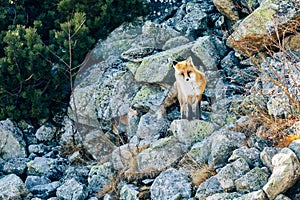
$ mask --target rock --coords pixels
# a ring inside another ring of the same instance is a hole
[[[139,151],[139,148],[134,144],[125,144],[115,149],[112,153],[111,160],[112,165],[113,163],[113,167],[115,170],[128,169],[134,167],[136,167],[135,162],[136,157]],[[132,166],[133,165],[135,166]]]
[[[267,182],[270,174],[266,173],[266,171],[260,168],[256,167],[255,167],[240,178],[236,180],[235,181],[237,192],[242,193],[248,193],[262,189],[262,188]]]
[[[214,194],[210,196],[207,197],[206,200],[224,200],[233,199],[237,198],[241,196],[242,195],[236,192],[232,192],[234,193],[220,193]]]
[[[136,200],[140,199],[138,197],[138,193],[140,192],[136,191],[139,189],[137,187],[131,184],[126,184],[121,188],[120,195],[120,200]]]
[[[27,167],[27,163],[29,160],[25,158],[13,158],[8,160],[4,163],[2,171],[6,174],[15,174],[19,176],[25,175],[25,174]]]
[[[221,186],[218,180],[214,175],[213,177],[212,177],[208,179],[200,185],[199,186],[196,192],[196,193],[195,197],[199,199],[204,199],[208,196],[212,195],[216,193],[220,193],[224,192],[224,191]]]
[[[295,140],[289,145],[289,149],[291,149],[296,155],[299,161],[300,159],[300,139],[296,140]],[[297,124],[298,131],[300,131],[300,122],[296,122]],[[293,127],[295,124],[292,126]]]
[[[115,172],[113,168],[111,163],[103,163],[105,164],[101,165],[92,166],[88,175],[88,190],[89,194],[96,194],[105,188],[105,186],[109,185],[111,183],[112,179],[115,174]]]
[[[178,142],[174,137],[166,137],[168,138],[163,138],[151,143],[150,147],[147,149],[138,154],[137,159],[137,164],[139,172],[148,173],[152,171],[159,171],[165,169],[169,167],[181,157],[181,155],[187,151],[186,147]]]
[[[57,130],[56,127],[55,127],[51,125],[43,125],[37,130],[35,135],[38,140],[41,141],[51,141],[54,137]]]
[[[227,17],[231,20],[235,22],[239,20],[239,16],[237,8],[237,6],[235,5],[233,0],[213,0],[214,5],[215,5],[219,12],[226,16]]]
[[[172,66],[172,61],[169,59],[176,60],[182,60],[187,58],[191,53],[191,49],[193,45],[193,42],[187,44],[171,49],[155,54],[155,55],[144,58],[141,64],[137,70],[135,75],[135,79],[140,82],[150,83],[167,84],[171,85],[175,82],[174,70]]]
[[[239,105],[237,105],[236,112],[240,115],[249,115],[255,111],[260,110],[266,110],[267,108],[267,103],[268,99],[266,95],[256,94],[250,94],[245,97]]]
[[[5,176],[0,179],[0,189],[1,187],[0,193],[0,197],[4,199],[12,199],[19,200],[23,199],[28,200],[30,199],[29,194],[29,192],[22,180],[18,176],[14,174],[10,174],[10,175]]]
[[[206,138],[200,142],[198,142],[193,145],[191,149],[188,153],[189,156],[198,163],[200,164],[204,164],[207,163],[209,158],[210,158],[211,152],[211,143],[212,139],[213,138],[210,137]]]
[[[191,50],[202,62],[206,68],[207,69],[213,71],[217,71],[219,63],[224,56],[225,56],[227,52],[227,48],[224,43],[217,38],[212,36],[205,36],[198,38],[196,42],[193,46]]]
[[[233,48],[237,51],[246,54],[256,53],[257,51],[261,50],[266,46],[271,43],[273,39],[276,40],[276,35],[282,35],[283,32],[287,30],[285,27],[288,27],[295,23],[295,21],[299,21],[300,13],[299,9],[296,4],[297,3],[292,1],[276,0],[268,0],[262,2],[260,6],[243,20],[229,37],[227,40],[227,45]]]
[[[75,123],[68,117],[64,117],[64,118],[61,129],[59,130],[60,134],[59,143],[62,147],[77,147],[80,149],[82,146],[82,142],[83,140],[76,127]]]
[[[166,135],[168,125],[169,125],[168,121],[163,117],[160,117],[159,115],[148,112],[140,118],[140,121],[136,132],[136,136],[139,141],[139,144],[143,145],[145,144],[149,144],[152,142],[157,140],[163,136]]]
[[[121,54],[121,58],[129,61],[136,62],[140,62],[144,59],[142,58],[150,55],[153,54],[155,49],[152,47],[135,47],[126,51]]]
[[[43,185],[51,183],[51,180],[48,178],[44,176],[27,176],[25,183],[27,188],[30,190],[32,190],[30,189],[38,185]]]
[[[56,181],[46,184],[37,185],[31,188],[30,187],[30,192],[35,196],[42,199],[47,199],[51,197],[51,196],[55,196],[56,190],[57,188],[61,186],[61,183],[59,181]]]
[[[57,197],[60,198],[68,200],[84,200],[88,195],[86,188],[86,186],[80,183],[79,183],[74,179],[70,179],[66,181],[65,182],[65,183],[58,188],[56,192]]]
[[[239,158],[243,158],[248,164],[250,168],[257,167],[261,167],[262,165],[260,158],[260,151],[255,148],[248,148],[244,146],[243,146],[239,148],[235,150],[234,150],[232,154],[228,160],[230,162],[231,162],[238,159]]]
[[[194,120],[190,121],[186,120],[175,120],[171,123],[170,127],[170,131],[171,130],[175,138],[180,142],[185,144],[189,146],[193,145],[195,142],[199,142],[205,138],[211,135],[214,131],[214,126],[212,123],[204,121],[198,120]]]
[[[273,170],[272,159],[274,156],[275,155],[279,152],[279,149],[272,147],[265,147],[261,153],[260,152],[260,157],[264,166],[268,167],[271,171]]]
[[[31,155],[32,153],[37,155],[39,156],[42,156],[49,152],[50,150],[51,149],[47,146],[43,144],[33,144],[29,146],[28,149],[28,151]]]
[[[86,184],[88,183],[88,176],[91,168],[92,167],[88,165],[82,166],[74,165],[76,166],[69,166],[65,172],[64,174],[64,178],[65,180],[72,179],[74,178],[76,181],[81,183]]]
[[[234,199],[235,200],[267,200],[267,198],[264,192],[262,191],[264,190],[260,190],[252,192],[246,194]]]
[[[83,140],[83,144],[88,153],[96,160],[102,161],[103,162],[108,161],[109,157],[110,159],[111,154],[116,147],[103,132],[99,129],[98,130],[90,131],[84,136]]]
[[[211,154],[208,161],[209,166],[216,167],[224,165],[234,150],[242,146],[243,146],[244,140],[245,140],[245,136],[243,133],[227,130],[223,128],[213,133],[210,137],[212,138],[211,145]]]
[[[186,174],[173,168],[171,168],[163,172],[156,178],[151,186],[151,199],[189,199],[191,196],[191,188],[190,181]]]
[[[179,46],[184,45],[190,42],[190,39],[184,36],[180,36],[172,38],[171,38],[166,42],[162,48],[162,50],[166,50],[178,47]]]
[[[228,164],[220,170],[216,176],[216,177],[220,183],[224,191],[228,192],[232,192],[236,188],[235,181],[241,177],[245,174],[250,171],[250,169],[247,163],[244,159],[240,158],[239,159],[235,161],[232,163]]]
[[[66,165],[64,160],[60,160],[51,158],[39,157],[37,157],[33,160],[27,163],[28,171],[27,169],[27,174],[29,175],[42,176],[46,176],[47,178],[54,179],[60,179],[62,175],[66,169]]]
[[[286,196],[282,194],[280,194],[273,200],[292,200]]]
[[[177,31],[166,25],[165,25],[154,23],[150,21],[146,21],[144,26],[142,28],[142,34],[148,38],[153,38],[155,42],[154,41],[155,46],[154,47],[158,49],[161,49],[162,47],[169,39],[180,36],[180,33]]]
[[[284,38],[284,49],[289,50],[295,51],[299,51],[300,49],[300,35],[298,34],[294,35],[288,36]]]
[[[25,147],[26,145],[23,139],[23,135],[20,129],[15,126],[13,122],[8,119],[6,120],[0,121],[0,153],[1,157],[0,160],[2,159],[4,160],[12,158],[24,158],[28,155],[26,155]]]
[[[247,144],[250,148],[253,147],[257,148],[258,150],[263,151],[263,150],[265,147],[269,147],[272,146],[272,142],[269,141],[258,137],[256,136],[252,136],[248,139]]]
[[[132,101],[132,105],[131,107],[136,110],[144,112],[148,112],[150,110],[154,112],[156,112],[159,108],[163,102],[167,95],[170,89],[170,86],[166,87],[155,86],[151,85],[144,85],[136,94],[133,100]]]
[[[277,96],[274,96],[270,97],[268,102],[267,103],[268,113],[270,116],[277,117],[286,117],[286,118],[294,113],[293,111],[293,107],[292,109],[290,101],[287,97]]]
[[[300,175],[300,163],[297,157],[294,152],[287,148],[283,148],[281,151],[272,158],[272,165],[274,166],[271,177],[270,177],[268,182],[267,183],[263,188],[269,199],[272,200],[279,194],[283,193],[296,183],[298,179],[299,181]]]

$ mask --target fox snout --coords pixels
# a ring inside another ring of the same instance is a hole
[[[186,77],[185,80],[188,81],[191,79],[188,77]]]

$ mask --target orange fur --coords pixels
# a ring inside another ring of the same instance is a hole
[[[185,60],[174,64],[176,83],[177,88],[178,92],[178,98],[180,105],[181,118],[194,119],[194,118],[199,119],[200,117],[200,105],[203,93],[206,87],[206,81],[205,74],[196,69],[192,61],[191,56]]]

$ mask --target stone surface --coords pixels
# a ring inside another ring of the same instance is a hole
[[[178,47],[179,46],[186,44],[190,42],[190,39],[187,37],[183,36],[179,36],[177,37],[171,38],[166,42],[162,48],[164,50],[166,50]]]
[[[112,152],[111,161],[115,170],[118,170],[131,168],[133,163],[134,163],[139,150],[137,146],[134,144],[125,144],[117,148]]]
[[[70,179],[66,181],[65,182],[65,183],[58,188],[56,192],[57,197],[60,198],[68,200],[84,200],[88,195],[86,188],[86,186],[80,183],[79,183],[74,179]]]
[[[235,181],[250,171],[250,169],[247,163],[244,159],[240,158],[239,159],[235,161],[232,163],[228,164],[220,170],[216,176],[221,185],[222,188],[227,192],[231,192],[236,189]]]
[[[191,49],[194,54],[201,60],[205,67],[209,70],[216,71],[218,68],[219,63],[224,56],[225,56],[227,52],[227,48],[224,43],[217,38],[212,36],[205,36],[198,38],[196,42]]]
[[[57,128],[51,125],[43,125],[37,130],[35,135],[38,140],[41,141],[50,141],[54,138]]]
[[[131,184],[126,184],[121,188],[120,195],[120,200],[138,200],[139,198],[138,199],[138,194],[139,192],[137,191],[138,189],[139,188]]]
[[[171,168],[163,172],[156,178],[151,186],[151,199],[189,199],[191,195],[191,188],[190,181],[186,174],[173,168]]]
[[[5,162],[2,169],[5,174],[15,174],[19,176],[25,175],[25,173],[27,169],[27,163],[29,160],[25,158],[12,158],[14,159],[10,159]]]
[[[207,197],[208,196],[212,195],[216,193],[220,193],[224,192],[224,191],[215,175],[214,176],[208,179],[200,185],[199,186],[196,192],[196,193],[195,197],[199,199],[203,199]]]
[[[55,181],[50,183],[45,184],[37,185],[31,188],[30,187],[30,192],[35,196],[42,199],[47,199],[51,197],[55,196],[55,195],[57,188],[61,186],[61,183],[59,181]]]
[[[246,194],[234,199],[235,200],[267,200],[267,198],[264,192],[262,191],[264,190],[260,190],[252,192]]]
[[[248,148],[244,146],[243,146],[239,148],[235,150],[234,150],[232,154],[228,160],[230,162],[231,162],[239,158],[243,158],[247,162],[250,167],[250,168],[257,167],[261,167],[262,165],[260,158],[260,151],[255,148]]]
[[[269,199],[274,200],[277,195],[282,193],[286,191],[299,180],[300,176],[300,163],[297,157],[294,152],[287,148],[283,148],[281,151],[272,158],[272,165],[274,166],[271,177],[270,177],[268,182],[267,183],[263,188]]]
[[[50,179],[44,176],[27,176],[25,183],[27,188],[30,190],[32,190],[30,189],[38,185],[43,185],[48,184],[52,181]]]
[[[272,147],[265,147],[261,153],[260,152],[260,157],[262,161],[263,164],[271,170],[273,170],[272,160],[273,156],[277,154],[279,150],[279,149]]]
[[[206,198],[206,200],[222,200],[233,199],[237,198],[241,196],[242,195],[236,192],[232,192],[234,193],[220,193],[214,194]]]
[[[256,167],[252,169],[243,176],[235,181],[237,192],[242,193],[248,193],[262,189],[262,188],[267,182],[270,174],[269,174],[265,172],[267,171],[260,168]]]
[[[235,5],[233,0],[213,0],[213,2],[216,7],[220,13],[221,13],[227,17],[231,20],[235,22],[238,20],[239,20],[239,16],[237,8],[237,6]]]
[[[153,171],[159,171],[165,169],[169,167],[180,158],[183,153],[187,151],[187,148],[183,145],[178,142],[174,137],[166,137],[168,138],[163,138],[151,143],[150,147],[147,149],[138,154],[137,158],[137,162],[138,170],[141,172],[145,172],[145,173]]]
[[[292,20],[299,21],[300,19],[300,11],[295,2],[291,1],[279,0],[267,0],[262,2],[260,6],[253,12],[244,19],[230,36],[227,40],[227,45],[233,48],[237,51],[242,52],[246,54],[253,53],[263,49],[265,45],[268,45],[271,41],[274,36],[275,41],[276,34],[276,30],[280,36],[284,30],[285,32],[286,28],[295,22]]]
[[[296,155],[299,161],[300,161],[300,139],[296,139],[298,140],[295,140],[292,142],[291,143],[289,146],[289,150],[290,148]],[[297,123],[297,127],[300,128],[300,124],[298,121]],[[298,131],[300,131],[299,128]]]
[[[10,174],[10,175],[5,176],[0,179],[0,186],[1,190],[0,191],[0,195],[1,199],[12,199],[16,200],[27,199],[29,200],[29,192],[26,186],[20,178],[14,174]]]
[[[25,141],[23,141],[23,135],[20,129],[15,126],[13,122],[8,119],[6,120],[0,121],[0,156],[0,160],[3,159],[7,159],[19,157],[22,158],[26,157],[25,145]]]
[[[171,123],[170,128],[175,138],[182,143],[183,143],[189,146],[193,145],[195,142],[199,142],[205,138],[211,135],[214,131],[214,126],[212,123],[204,121],[198,120],[194,120],[190,121],[182,119],[183,120],[175,120]]]

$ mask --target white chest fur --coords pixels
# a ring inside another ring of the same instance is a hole
[[[196,96],[200,94],[200,84],[198,81],[197,83],[194,77],[192,77],[188,80],[190,81],[186,81],[183,76],[178,75],[176,76],[177,86],[183,96],[187,97],[190,96]]]

